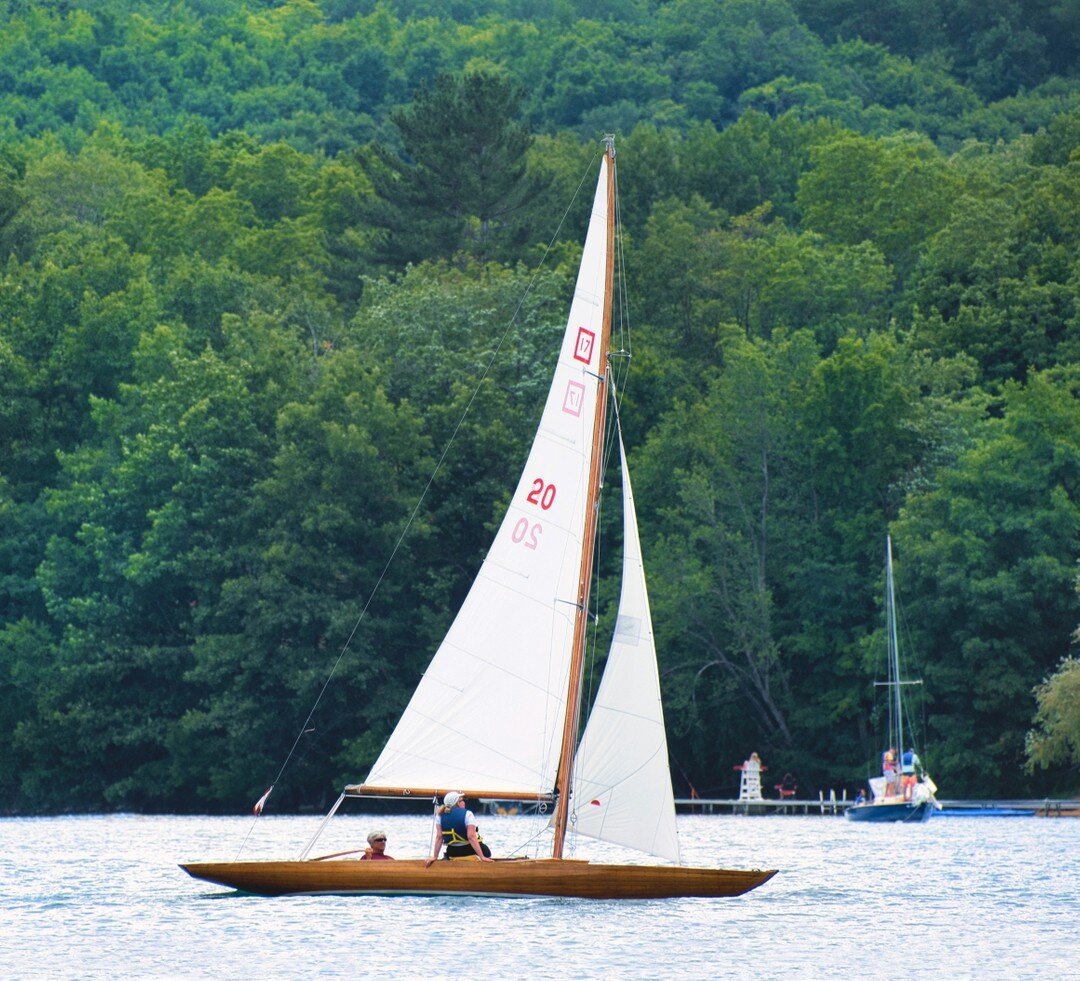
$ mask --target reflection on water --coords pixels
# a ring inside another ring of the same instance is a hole
[[[0,975],[13,978],[224,977],[398,976],[583,978],[752,977],[1068,977],[1080,961],[1080,820],[938,818],[919,826],[853,825],[838,818],[697,816],[679,817],[686,864],[781,869],[771,882],[739,899],[619,902],[543,899],[304,897],[268,899],[238,895],[189,878],[176,865],[181,861],[234,858],[252,823],[246,818],[108,817],[0,820],[5,848],[0,856]],[[336,819],[318,844],[319,854],[359,847],[375,825],[389,832],[388,853],[406,857],[424,854],[430,832],[429,818],[346,816]],[[242,857],[294,858],[312,834],[319,819],[267,816],[257,822]],[[542,830],[534,818],[484,816],[480,829],[497,854],[509,854]],[[618,849],[586,842],[577,855],[608,861],[642,860]]]

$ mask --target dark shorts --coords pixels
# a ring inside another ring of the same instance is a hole
[[[468,857],[475,857],[475,852],[470,843],[463,844],[453,844],[446,846],[444,858],[449,859]],[[491,852],[488,846],[484,843],[480,841],[480,847],[485,857],[491,857]]]

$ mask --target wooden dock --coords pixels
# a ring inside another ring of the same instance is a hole
[[[833,790],[828,795],[821,793],[818,799],[799,799],[795,797],[748,799],[690,798],[675,798],[675,804],[678,813],[725,813],[749,815],[796,814],[840,816],[854,802],[842,795],[838,798]]]
[[[832,816],[841,816],[855,802],[842,794],[838,798],[833,790],[828,793],[820,792],[817,799],[776,798],[742,799],[677,798],[675,802],[678,813],[724,813],[746,815],[779,815],[786,814]],[[989,817],[1000,816],[1080,817],[1080,800],[940,800],[943,814],[951,816]]]

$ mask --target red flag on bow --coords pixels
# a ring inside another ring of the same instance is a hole
[[[253,814],[257,816],[261,815],[266,801],[271,793],[273,786],[270,786],[254,806],[253,810]]]

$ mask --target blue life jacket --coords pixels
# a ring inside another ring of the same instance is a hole
[[[915,765],[916,755],[910,751],[905,751],[902,756],[902,773],[913,774],[915,771]]]
[[[466,820],[467,811],[460,807],[454,807],[440,815],[440,827],[444,845],[468,844],[468,834]]]

